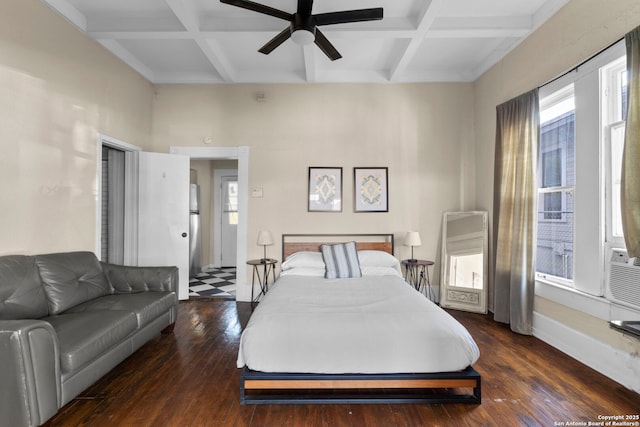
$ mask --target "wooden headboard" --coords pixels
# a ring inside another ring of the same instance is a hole
[[[358,250],[378,250],[387,252],[392,255],[394,254],[394,234],[282,234],[282,259],[283,261],[291,254],[302,251],[310,251],[319,252],[321,244],[326,244],[341,243],[351,241],[355,241]]]

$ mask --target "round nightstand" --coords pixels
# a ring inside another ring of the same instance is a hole
[[[431,290],[430,280],[428,267],[434,265],[434,262],[429,260],[416,260],[418,259],[411,260],[407,259],[400,262],[405,269],[405,280],[418,291],[425,294],[429,300],[433,301]]]
[[[276,259],[268,259],[247,260],[247,265],[253,266],[251,297],[251,303],[255,302],[254,297],[254,287],[256,280],[260,287],[260,291],[255,299],[258,299],[268,291],[268,280],[270,273],[272,276],[272,284],[275,279],[275,267],[278,262]]]

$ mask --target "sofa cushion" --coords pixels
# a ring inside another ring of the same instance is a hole
[[[37,255],[36,259],[45,292],[47,296],[50,314],[59,314],[72,307],[95,298],[112,293],[112,289],[101,269],[100,264],[95,255],[90,252],[69,252],[41,255]]]
[[[169,311],[171,307],[176,305],[177,301],[177,295],[173,292],[147,292],[145,293],[123,294],[108,295],[87,302],[74,307],[67,312],[70,313],[75,313],[100,310],[122,310],[134,312],[136,316],[138,327],[143,327],[159,316]]]
[[[137,324],[136,316],[133,312],[118,310],[103,310],[101,311],[90,311],[78,313],[68,313],[46,317],[41,319],[50,323],[57,333],[60,346],[60,357],[61,369],[63,373],[74,372],[109,350],[136,330]]]
[[[49,315],[47,301],[42,285],[38,269],[34,257],[21,255],[0,256],[0,320],[35,319]]]
[[[113,288],[115,293],[132,293],[154,291],[177,291],[178,269],[174,267],[159,266],[155,267],[146,266],[142,267],[117,265],[101,262],[101,266],[104,273]]]

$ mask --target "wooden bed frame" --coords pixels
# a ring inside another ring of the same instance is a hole
[[[295,234],[283,234],[282,239],[282,260],[284,261],[287,257],[296,252],[305,251],[320,252],[320,245],[326,244],[339,243],[351,241],[355,241],[357,250],[380,250],[394,255],[394,234]],[[324,238],[324,241],[312,241],[316,238]],[[359,241],[355,239],[368,239]]]
[[[481,403],[481,375],[470,366],[461,371],[436,373],[361,374],[324,374],[276,373],[253,371],[245,367],[241,376],[241,404],[288,404],[331,403],[335,404],[352,403]],[[394,247],[393,234],[329,234],[288,234],[282,236],[282,246],[283,260],[293,253],[300,251],[320,251],[320,245],[333,242],[356,241],[358,250],[382,250],[393,255]]]

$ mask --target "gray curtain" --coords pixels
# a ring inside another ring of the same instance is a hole
[[[514,332],[531,335],[533,310],[535,263],[534,256],[535,246],[537,189],[536,174],[539,139],[539,117],[538,90],[535,89],[497,107],[496,145],[495,152],[493,242],[494,254],[494,319],[499,322],[508,323]]]
[[[627,77],[628,83],[626,128],[621,177],[621,198],[622,222],[626,246],[629,256],[634,257],[640,257],[640,26],[626,35],[627,61]]]

